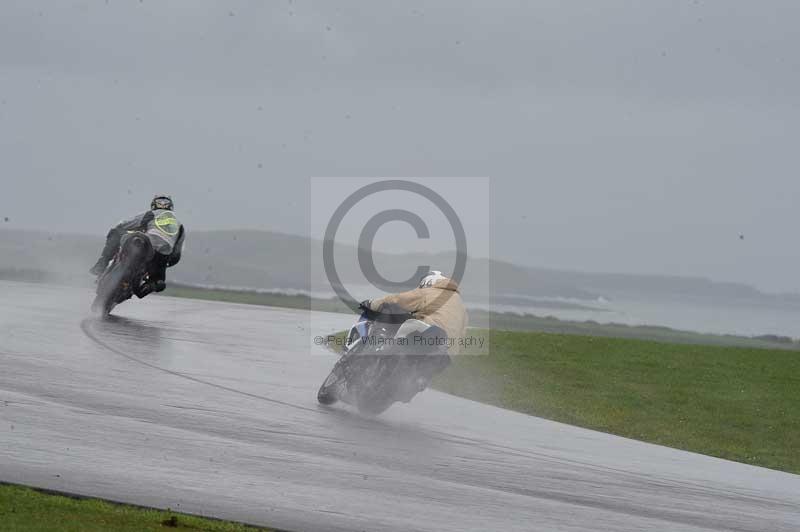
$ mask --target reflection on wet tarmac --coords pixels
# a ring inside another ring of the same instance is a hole
[[[102,319],[98,318],[92,320],[92,330],[100,336],[125,347],[136,347],[137,351],[143,349],[149,352],[155,352],[160,350],[162,345],[162,329],[149,323],[117,315],[111,315]]]

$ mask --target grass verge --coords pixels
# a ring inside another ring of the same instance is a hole
[[[434,380],[434,387],[447,393],[554,420],[668,446],[760,466],[800,473],[800,418],[793,410],[800,402],[800,354],[791,351],[663,343],[639,340],[497,330],[491,332],[491,354],[486,356],[456,356],[451,366]]]
[[[148,509],[111,503],[95,499],[80,499],[45,493],[29,488],[12,485],[0,485],[0,529],[9,532],[104,532],[112,530],[116,532],[146,532],[155,531],[164,532],[170,530],[216,532],[251,532],[268,530],[234,523],[206,519],[167,511]]]

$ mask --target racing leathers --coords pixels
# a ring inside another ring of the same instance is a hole
[[[91,274],[99,275],[104,272],[108,264],[118,251],[123,235],[129,232],[140,232],[147,235],[155,253],[153,258],[148,266],[148,286],[143,287],[143,292],[136,294],[142,297],[151,291],[162,291],[165,287],[166,269],[177,264],[180,260],[185,236],[185,231],[183,226],[177,219],[172,211],[156,209],[144,212],[131,219],[123,221],[108,232],[105,245],[98,261],[90,270]]]
[[[419,288],[373,300],[366,303],[369,309],[374,312],[387,314],[401,312],[410,314],[414,319],[439,328],[451,339],[458,339],[464,336],[468,320],[466,310],[459,292],[459,287],[456,281],[448,278],[443,278],[429,287]],[[454,342],[451,354],[459,343]]]
[[[426,388],[434,376],[444,370],[450,363],[450,354],[457,354],[461,344],[459,340],[464,337],[468,317],[456,282],[448,278],[442,278],[431,285],[369,301],[365,301],[362,306],[390,321],[399,313],[411,316],[399,328],[395,337],[405,339],[407,347],[399,348],[395,347],[393,351],[405,351],[397,354],[420,355],[428,355],[435,354],[440,356],[415,356],[417,372],[416,391],[409,391],[409,400],[413,394]],[[430,340],[436,348],[424,347],[431,345]]]

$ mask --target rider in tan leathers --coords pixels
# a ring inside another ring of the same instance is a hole
[[[467,314],[456,282],[446,277],[439,271],[431,271],[421,279],[418,288],[405,292],[391,295],[365,302],[361,305],[372,311],[379,313],[391,313],[404,312],[412,315],[412,319],[406,321],[397,332],[396,337],[404,337],[414,333],[422,333],[430,327],[437,327],[444,331],[450,342],[449,352],[456,355],[458,347],[457,339],[463,338],[468,320]]]

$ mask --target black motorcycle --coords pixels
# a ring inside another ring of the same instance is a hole
[[[121,241],[119,249],[104,271],[99,277],[97,283],[96,296],[91,307],[92,311],[105,316],[109,314],[114,307],[135,295],[141,298],[148,294],[149,280],[148,267],[154,256],[154,249],[147,235],[140,232],[132,232],[124,235]]]
[[[433,327],[420,334],[417,342],[410,341],[399,346],[395,336],[404,319],[395,318],[384,322],[368,310],[364,310],[359,319],[351,328],[345,338],[343,354],[318,391],[318,402],[324,405],[330,405],[340,401],[356,407],[363,415],[379,415],[396,402],[408,402],[427,387],[434,375],[442,371],[450,362],[446,347],[442,345],[432,347],[424,340],[444,334],[441,329]]]

